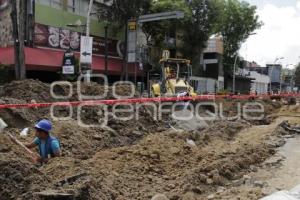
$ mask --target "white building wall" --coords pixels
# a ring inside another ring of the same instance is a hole
[[[254,80],[252,82],[251,92],[255,93],[256,91],[257,93],[258,94],[266,94],[268,92],[268,88],[270,81],[270,77],[266,75],[261,74],[255,71],[250,71],[250,78],[253,78]]]
[[[191,77],[190,78],[190,82],[194,89],[197,94],[202,94],[204,93],[213,94],[217,92],[216,90],[218,85],[218,81],[214,79],[209,78],[197,77],[193,76]]]

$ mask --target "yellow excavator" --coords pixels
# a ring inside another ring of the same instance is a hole
[[[160,60],[161,71],[159,75],[160,79],[151,79],[150,82],[151,89],[150,90],[150,95],[153,97],[159,97],[166,96],[164,97],[185,96],[196,96],[193,87],[191,87],[189,83],[189,79],[192,75],[192,68],[190,64],[190,60],[173,58],[164,58]]]

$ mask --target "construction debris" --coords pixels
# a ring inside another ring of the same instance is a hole
[[[278,128],[270,118],[270,125],[258,126],[244,119],[226,120],[218,120],[206,122],[205,126],[197,124],[193,129],[185,129],[166,115],[162,120],[153,119],[151,108],[139,108],[140,116],[139,120],[122,121],[109,117],[108,128],[100,127],[85,128],[78,125],[77,117],[62,121],[53,121],[53,135],[59,138],[62,146],[62,157],[51,159],[47,164],[40,167],[31,164],[24,156],[24,151],[12,143],[8,137],[0,137],[0,196],[4,199],[85,199],[89,200],[132,199],[157,199],[161,200],[190,199],[232,199],[237,195],[243,199],[257,199],[263,197],[260,188],[262,184],[257,181],[255,191],[250,190],[246,192],[238,187],[247,181],[242,176],[253,170],[275,153],[276,147],[267,143],[275,138],[282,138],[282,133],[274,131]],[[44,90],[49,92],[49,85],[32,80],[14,82],[3,87],[5,95],[0,97],[0,103],[24,103],[34,101],[39,102],[55,102]],[[9,109],[0,110],[0,115],[10,126],[3,131],[10,133],[19,133],[23,128],[28,127],[32,130],[33,123],[41,118],[50,118],[49,108]],[[88,122],[100,120],[95,115],[99,110],[92,108],[83,112],[83,118]],[[266,115],[277,112],[278,108],[278,103],[262,102],[266,107]],[[90,94],[99,94],[103,87],[93,83],[93,87],[81,86],[88,89],[83,92]],[[231,102],[224,102],[225,114],[234,115],[237,107]],[[34,137],[34,131],[28,131],[27,137],[15,136],[23,142],[31,142]],[[59,94],[64,94],[66,88],[59,87],[55,90]],[[118,90],[119,94],[126,94],[129,90],[123,88]],[[66,110],[57,110],[58,115],[65,114]],[[77,100],[78,96],[74,94],[70,100]]]
[[[287,122],[289,121],[284,121],[278,126],[280,126],[286,130],[289,131],[297,133],[300,133],[300,126],[292,126]]]

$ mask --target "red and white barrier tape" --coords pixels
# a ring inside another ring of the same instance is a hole
[[[194,97],[169,97],[147,98],[140,98],[124,99],[102,100],[90,100],[84,101],[64,102],[42,103],[15,104],[0,104],[0,109],[11,108],[33,108],[44,107],[59,106],[63,107],[68,106],[76,106],[85,105],[89,106],[96,105],[111,105],[128,103],[131,104],[140,103],[161,102],[165,102],[188,101],[197,101],[210,100],[227,99],[232,100],[236,99],[240,100],[251,99],[262,99],[278,97],[278,98],[283,97],[300,97],[300,94],[281,94],[279,95],[201,95]]]

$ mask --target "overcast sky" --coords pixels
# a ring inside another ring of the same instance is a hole
[[[289,64],[296,64],[300,62],[300,0],[245,0],[258,7],[257,13],[264,25],[261,29],[255,31],[256,35],[251,36],[242,47],[240,53],[247,61],[255,61],[262,65],[269,63],[273,63],[276,57],[285,57],[285,59],[280,62],[285,66]]]

